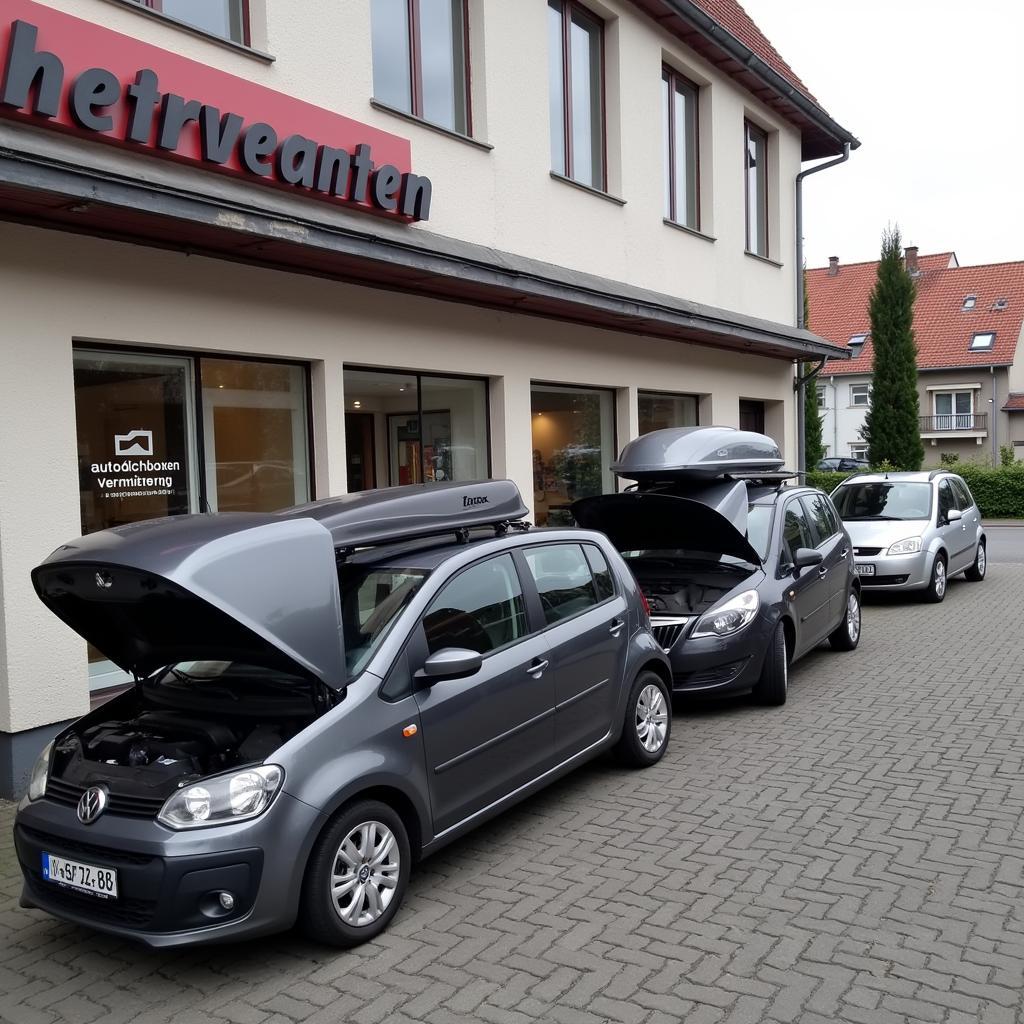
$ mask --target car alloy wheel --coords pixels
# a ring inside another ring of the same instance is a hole
[[[985,576],[987,566],[986,548],[984,543],[979,545],[976,560],[976,569],[979,579]]]
[[[935,564],[934,573],[934,588],[936,596],[941,599],[945,593],[947,581],[946,577],[945,564],[941,559],[937,559]]]
[[[638,738],[646,751],[654,754],[664,744],[667,732],[668,710],[662,691],[652,683],[641,689],[636,706],[635,721]]]
[[[401,866],[399,849],[394,833],[380,821],[368,821],[355,826],[343,840],[336,851],[331,876],[331,895],[333,905],[341,920],[353,927],[364,927],[375,923],[387,909],[396,893]]]
[[[856,644],[859,639],[861,627],[861,614],[860,603],[856,593],[851,592],[848,598],[847,606],[846,619],[847,631],[850,642]]]

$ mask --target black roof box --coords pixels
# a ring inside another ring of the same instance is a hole
[[[314,519],[329,531],[336,549],[350,549],[379,545],[417,538],[444,535],[483,526],[502,527],[523,519],[528,511],[515,484],[508,480],[485,480],[473,482],[450,482],[390,487],[324,499],[286,510],[278,515]]]
[[[682,478],[705,479],[732,474],[750,475],[757,472],[773,473],[782,468],[784,460],[776,442],[763,434],[725,426],[669,428],[653,431],[636,439],[625,446],[611,469],[619,476],[638,481],[673,480]]]

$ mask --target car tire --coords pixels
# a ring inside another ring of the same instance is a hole
[[[984,580],[987,572],[987,554],[985,541],[981,540],[979,543],[974,563],[965,572],[965,578],[970,581],[977,582]]]
[[[616,750],[618,759],[627,766],[637,768],[646,768],[658,762],[666,751],[671,733],[672,717],[672,701],[669,686],[655,671],[645,670],[640,672],[632,685],[627,703],[622,732]]]
[[[324,944],[342,947],[353,947],[376,937],[386,928],[399,909],[408,884],[411,862],[408,834],[401,818],[388,804],[366,799],[342,808],[325,827],[313,848],[304,878],[299,917],[300,925],[309,937]]]
[[[851,588],[848,594],[844,615],[842,620],[835,630],[829,635],[829,641],[833,650],[840,651],[852,651],[858,646],[860,638],[862,625],[862,613],[860,595],[856,588]]]
[[[788,691],[788,675],[789,663],[784,624],[780,621],[777,625],[766,653],[760,676],[752,691],[752,696],[757,703],[766,706],[783,706],[786,702]]]
[[[923,599],[928,603],[941,603],[944,599],[948,585],[947,568],[945,555],[937,554],[934,560],[930,579],[928,585],[923,594]]]

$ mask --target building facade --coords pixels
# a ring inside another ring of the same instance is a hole
[[[1024,346],[1024,262],[961,267],[954,252],[919,256],[916,247],[906,249],[906,266],[915,280],[914,333],[918,354],[919,429],[925,450],[924,467],[939,467],[943,455],[972,463],[999,464],[1003,446],[1012,446],[1017,460],[1024,457]],[[842,265],[834,257],[828,267],[807,270],[811,329],[849,350],[850,359],[826,362],[817,380],[819,409],[827,455],[866,458],[867,447],[860,434],[870,405],[873,362],[869,313],[870,295],[877,273],[877,262]]]
[[[514,479],[541,523],[561,523],[573,498],[615,486],[607,468],[619,447],[642,431],[675,424],[720,423],[764,428],[795,456],[794,362],[838,353],[836,347],[795,326],[794,179],[804,161],[837,154],[857,141],[832,119],[732,0],[372,0],[286,4],[274,0],[4,0],[0,29],[0,346],[3,362],[0,444],[0,792],[14,792],[48,734],[126,677],[46,611],[33,593],[29,572],[57,545],[79,534],[157,516],[214,511],[264,511],[359,488],[492,476]]]

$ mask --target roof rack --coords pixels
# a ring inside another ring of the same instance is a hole
[[[941,468],[939,469],[935,469],[929,472],[928,478],[929,482],[933,481],[937,476],[951,472],[947,469]]]
[[[472,529],[490,527],[498,537],[513,529],[527,531],[531,525],[522,521],[528,512],[515,484],[508,480],[452,482],[391,487],[325,499],[280,512],[283,517],[315,519],[330,532],[338,560],[343,561],[358,549],[434,537],[452,536],[457,543],[467,543]]]

